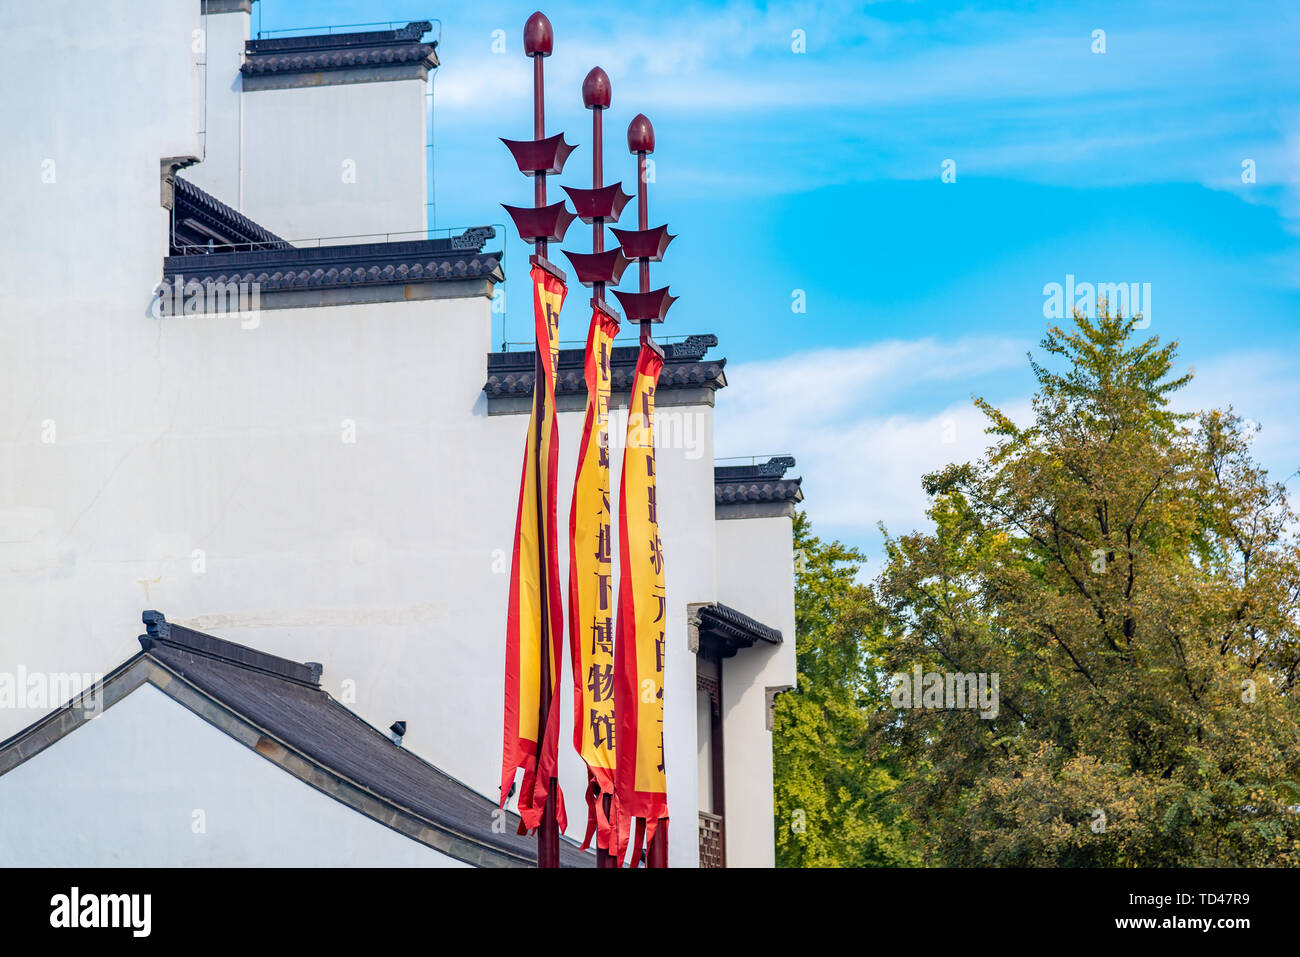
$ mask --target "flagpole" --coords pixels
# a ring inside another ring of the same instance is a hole
[[[675,300],[667,286],[657,290],[650,289],[650,262],[659,262],[672,236],[668,234],[666,225],[650,230],[648,213],[648,156],[655,151],[655,134],[650,120],[643,114],[638,114],[630,123],[627,132],[627,143],[630,152],[636,155],[638,186],[637,193],[638,227],[635,232],[616,231],[625,257],[639,261],[639,291],[632,294],[613,291],[623,305],[629,319],[640,323],[640,342],[643,350],[651,350],[663,358],[662,350],[654,341],[651,334],[652,324],[664,321],[668,309]],[[654,833],[646,850],[646,865],[650,868],[668,868],[668,817],[663,815],[655,821]],[[629,757],[620,752],[620,764]]]
[[[550,54],[553,42],[552,26],[543,14],[536,12],[526,22],[524,33],[524,51],[533,61],[534,141],[545,139],[544,88],[544,57]],[[551,634],[548,587],[540,588],[540,664],[541,684],[539,698],[538,748],[540,753],[546,733],[554,690],[550,677]],[[557,779],[551,777],[541,823],[537,831],[537,868],[559,868],[559,833],[556,809]],[[545,370],[541,349],[550,345],[538,341],[535,366],[534,395],[537,408],[536,420],[539,424],[545,420]],[[539,568],[547,569],[545,503],[541,481],[536,483],[537,511],[539,518]],[[540,209],[547,205],[546,172],[538,170],[534,174],[535,208]],[[537,237],[534,241],[535,256],[543,260],[547,257],[547,238]],[[541,437],[539,433],[534,449],[536,475],[544,475],[541,457]]]
[[[637,191],[638,227],[635,231],[612,229],[620,241],[623,254],[629,261],[636,260],[639,264],[639,291],[635,293],[614,292],[623,306],[628,319],[641,324],[640,343],[663,355],[662,350],[652,339],[650,327],[652,323],[662,323],[669,308],[676,299],[666,287],[650,290],[650,262],[660,262],[664,252],[674,236],[669,234],[665,225],[650,229],[648,214],[648,155],[655,151],[655,133],[650,120],[643,114],[638,114],[629,125],[627,133],[628,148],[637,158]]]
[[[592,111],[593,135],[592,186],[593,192],[603,187],[603,111],[611,103],[609,77],[597,66],[588,74],[583,87],[584,106]],[[593,236],[592,247],[594,255],[604,252],[604,219],[596,216],[592,221]],[[618,866],[616,860],[607,848],[601,848],[597,842],[596,857],[598,868],[610,868]],[[605,281],[593,282],[593,300],[603,304],[605,300]],[[601,801],[604,817],[608,821],[612,806],[612,799],[610,794],[600,794],[596,799]]]
[[[512,772],[523,768],[526,793],[521,793],[519,807],[526,826],[537,834],[538,867],[559,867],[559,834],[567,816],[558,781],[558,700],[555,696],[563,664],[555,645],[562,643],[563,627],[559,596],[555,490],[556,410],[547,406],[555,381],[554,350],[558,332],[558,314],[566,293],[566,275],[547,259],[548,242],[561,242],[574,216],[563,201],[547,206],[546,175],[560,173],[574,147],[564,142],[562,133],[545,138],[543,58],[553,53],[552,25],[540,11],[529,16],[523,31],[524,53],[534,60],[533,139],[504,140],[522,174],[534,177],[534,205],[526,208],[503,204],[523,240],[535,247],[530,260],[536,327],[535,375],[530,430],[516,532],[514,565],[520,577],[512,580],[507,647],[503,791]],[[535,693],[538,709],[536,729],[518,716],[518,704]],[[522,555],[526,524],[534,515],[536,523],[537,553]],[[522,593],[537,591],[536,619],[523,624]],[[539,645],[526,674],[520,668],[525,642],[535,639]],[[529,475],[534,478],[534,499],[524,499]],[[543,788],[547,797],[538,803]],[[520,722],[512,731],[511,720]]]
[[[637,197],[638,213],[638,231],[649,230],[648,205],[647,157],[654,149],[654,132],[649,120],[641,113],[633,120],[628,132],[629,148],[637,154],[638,189]],[[646,850],[646,868],[668,868],[668,819],[659,819],[654,835]],[[642,256],[639,263],[639,292],[643,295],[650,294],[650,259]],[[658,349],[651,336],[652,321],[642,321],[640,325],[640,341],[642,345]]]
[[[648,188],[646,180],[648,149],[636,149],[638,188],[637,196],[638,218],[638,229],[644,231],[649,228],[648,211]],[[639,262],[639,292],[646,295],[650,290],[650,272],[649,259],[642,257]],[[643,345],[651,341],[651,322],[640,322],[640,341]],[[643,141],[632,145],[646,145]],[[649,143],[653,145],[653,132]],[[633,135],[629,131],[629,138]]]
[[[590,448],[580,451],[571,522],[572,571],[579,564],[576,541],[580,531],[590,536],[590,524],[597,516],[591,511],[577,512],[579,489],[587,469],[604,473],[604,536],[613,530],[608,518],[608,415],[609,383],[608,351],[622,317],[606,303],[606,289],[617,285],[628,263],[618,245],[606,252],[604,225],[617,222],[625,205],[634,197],[623,192],[621,183],[603,184],[603,112],[611,106],[612,94],[608,74],[597,65],[589,71],[581,86],[583,106],[592,111],[593,151],[591,188],[563,186],[580,218],[592,226],[592,252],[564,251],[582,284],[592,288],[592,321],[585,366],[589,390],[584,442],[597,432],[605,434],[602,458],[593,462],[586,455]],[[582,608],[577,579],[571,577],[570,640],[575,669],[575,746],[588,764],[590,799],[599,800],[601,806],[590,808],[588,828],[596,827],[597,867],[618,867],[617,856],[600,843],[611,839],[609,827],[601,829],[599,820],[610,822],[615,803],[600,779],[617,773],[604,762],[617,756],[612,740],[603,749],[593,735],[590,752],[584,743],[587,732],[579,728],[591,706],[601,699],[588,700],[580,677],[589,671],[577,641],[579,615],[585,618],[595,608]],[[600,606],[611,629],[612,623],[602,598]],[[599,772],[591,763],[594,759],[600,766]],[[583,555],[583,565],[593,556]],[[601,581],[602,595],[607,584]],[[583,514],[580,522],[573,516]]]

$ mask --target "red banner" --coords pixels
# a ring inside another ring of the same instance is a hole
[[[555,411],[555,385],[558,350],[558,318],[567,291],[564,282],[534,264],[532,274],[537,350],[536,380],[521,480],[512,562],[507,625],[501,806],[505,806],[518,767],[524,771],[517,807],[521,818],[521,833],[540,825],[551,780],[557,775],[560,704],[559,685],[563,646],[563,614],[558,555],[557,506],[558,442]],[[556,812],[561,833],[568,824],[558,780],[556,784]],[[549,706],[543,715],[542,706],[549,693]]]
[[[610,352],[620,324],[598,307],[593,313],[586,346],[584,372],[587,389],[586,414],[575,479],[570,518],[569,636],[574,690],[574,746],[588,767],[588,821],[582,847],[585,851],[595,835],[597,847],[609,851],[611,832],[618,826],[614,801],[616,756],[616,732],[614,698],[614,646],[611,525],[610,521],[608,416],[611,387]]]
[[[658,524],[656,464],[654,444],[654,398],[664,357],[652,343],[642,345],[629,402],[627,432],[619,492],[620,582],[616,624],[615,658],[618,759],[616,771],[616,796],[622,817],[639,820],[630,866],[637,865],[642,834],[648,844],[668,817],[663,733],[665,656],[665,610],[664,559]],[[621,864],[628,837],[620,833],[616,856]]]

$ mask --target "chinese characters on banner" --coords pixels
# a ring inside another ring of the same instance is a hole
[[[518,767],[525,770],[517,803],[522,829],[532,830],[540,825],[552,778],[557,774],[560,704],[558,691],[563,647],[563,613],[559,569],[557,521],[558,449],[555,408],[555,385],[558,350],[558,318],[567,291],[564,282],[534,264],[532,272],[537,350],[537,373],[522,474],[513,552],[508,606],[502,777],[500,806],[504,808]],[[567,826],[565,807],[556,781],[556,814],[561,833]],[[548,713],[541,715],[544,679],[551,693]],[[542,675],[543,640],[546,644],[547,675]]]
[[[611,384],[610,362],[612,343],[619,330],[619,322],[597,307],[593,313],[586,346],[584,373],[587,389],[586,415],[570,514],[570,554],[569,607],[570,645],[574,692],[574,746],[588,767],[588,822],[582,848],[587,849],[594,833],[598,847],[610,852],[610,835],[617,826],[618,814],[612,799],[615,788],[616,746],[612,555],[609,488],[609,448],[608,419]],[[610,814],[605,813],[605,796],[611,796]]]
[[[616,794],[621,816],[626,820],[637,819],[637,836],[629,865],[636,866],[643,837],[647,845],[668,815],[663,736],[665,656],[665,606],[664,557],[659,533],[654,428],[654,399],[664,356],[653,343],[643,343],[629,400],[627,434],[619,493],[620,573],[615,649],[617,736],[619,756],[616,771]],[[627,835],[620,834],[616,855],[620,862],[626,849]]]

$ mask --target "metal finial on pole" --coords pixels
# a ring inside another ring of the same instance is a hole
[[[572,201],[579,218],[593,226],[592,253],[563,252],[577,273],[579,281],[593,288],[592,306],[618,319],[617,314],[605,304],[605,287],[618,284],[629,262],[618,247],[605,251],[605,222],[615,223],[632,197],[623,191],[621,182],[605,186],[603,182],[603,112],[608,109],[612,100],[611,84],[605,71],[597,66],[589,72],[582,85],[583,104],[593,115],[593,152],[591,189],[563,186]]]
[[[561,173],[565,162],[575,147],[564,142],[563,133],[545,137],[544,86],[543,58],[551,55],[553,47],[553,31],[549,21],[541,12],[534,12],[525,25],[523,39],[525,53],[533,60],[533,103],[534,135],[532,140],[502,140],[510,150],[521,173],[534,178],[534,207],[515,207],[503,204],[524,240],[534,244],[534,255],[531,261],[564,280],[565,274],[547,260],[548,243],[561,241],[574,217],[563,201],[547,205],[546,176]]]
[[[661,261],[664,251],[675,236],[668,234],[667,224],[649,229],[648,208],[648,155],[655,151],[655,138],[653,126],[644,114],[638,114],[629,124],[627,138],[629,151],[637,156],[638,188],[638,230],[614,230],[625,258],[639,261],[640,287],[637,293],[615,292],[629,320],[641,323],[641,343],[653,343],[650,332],[650,324],[663,322],[667,312],[676,298],[669,294],[669,287],[650,290],[649,263]]]
[[[534,110],[534,140],[539,141],[545,138],[544,82],[544,58],[552,54],[553,42],[553,32],[549,20],[539,11],[530,16],[524,27],[524,51],[533,60]],[[536,170],[534,178],[535,196],[535,208],[546,207],[546,170]],[[547,252],[547,238],[535,236],[535,253],[544,257]]]

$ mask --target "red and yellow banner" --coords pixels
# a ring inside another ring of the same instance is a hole
[[[505,805],[517,768],[525,770],[517,803],[522,829],[532,830],[540,824],[551,781],[557,775],[560,705],[559,684],[563,646],[563,614],[558,555],[557,508],[558,441],[555,410],[555,386],[558,351],[558,318],[567,291],[564,282],[535,264],[531,271],[534,294],[537,360],[533,405],[526,442],[512,560],[507,625],[501,806]],[[560,831],[566,830],[567,818],[557,780],[556,809]],[[546,690],[550,691],[549,709],[541,713]],[[542,658],[546,658],[547,674],[543,677]]]
[[[595,834],[597,847],[609,851],[611,832],[618,826],[614,803],[616,755],[612,557],[610,506],[608,413],[611,388],[611,349],[620,327],[616,319],[594,307],[586,345],[584,373],[587,390],[586,412],[570,514],[569,632],[574,691],[574,746],[588,767],[588,823],[582,847],[585,851]],[[606,797],[611,802],[608,814],[605,807]]]
[[[619,501],[620,584],[616,624],[615,658],[618,759],[616,771],[616,795],[621,817],[640,819],[630,865],[636,867],[643,833],[647,845],[668,815],[663,734],[665,657],[665,605],[664,558],[658,526],[656,464],[654,445],[654,398],[664,357],[652,343],[642,345],[629,402],[626,443],[621,474]],[[621,864],[627,838],[621,834],[616,854]]]

